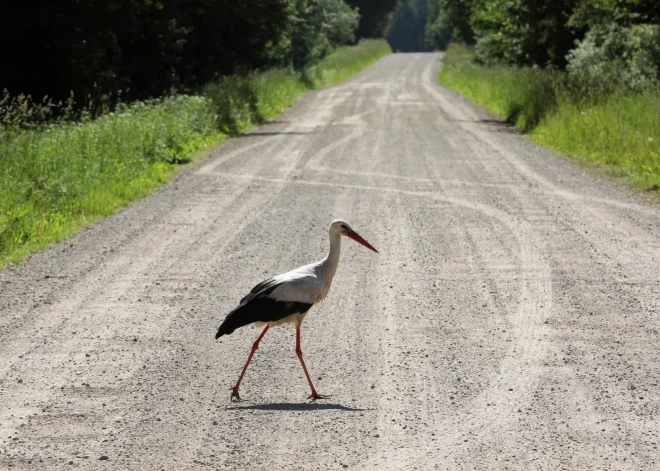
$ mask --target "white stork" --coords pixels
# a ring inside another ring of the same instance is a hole
[[[329,227],[330,248],[327,257],[319,261],[273,277],[263,281],[254,287],[240,302],[239,306],[228,314],[217,331],[215,338],[230,334],[236,329],[252,323],[259,327],[265,324],[266,326],[254,343],[245,365],[235,385],[230,388],[232,392],[229,400],[236,399],[240,401],[239,387],[250,362],[262,339],[270,327],[288,323],[296,323],[296,352],[312,392],[309,398],[320,399],[326,397],[316,392],[303,360],[300,344],[300,326],[305,316],[311,307],[325,298],[328,293],[339,262],[341,236],[347,236],[377,253],[379,252],[351,228],[345,220],[334,220]]]

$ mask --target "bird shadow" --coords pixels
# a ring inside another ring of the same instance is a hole
[[[254,410],[277,411],[307,411],[330,410],[339,410],[353,412],[372,410],[374,409],[357,408],[345,406],[340,404],[324,402],[311,402],[307,403],[277,403],[229,406],[226,410]]]

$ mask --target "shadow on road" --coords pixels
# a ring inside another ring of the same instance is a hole
[[[228,410],[253,410],[284,411],[306,411],[329,410],[360,411],[374,410],[372,409],[356,408],[344,406],[345,405],[323,402],[311,402],[309,403],[277,403],[265,404],[247,405],[243,406],[239,405],[231,407],[227,407]]]
[[[233,136],[233,138],[247,138],[261,136],[265,136],[267,137],[271,136],[288,135],[303,135],[312,134],[312,132],[290,132],[286,131],[278,132],[273,132],[263,131],[261,132],[250,132]]]
[[[495,127],[496,132],[505,132],[515,134],[520,134],[523,132],[517,129],[511,122],[499,119],[475,119],[477,120],[469,119],[451,119],[448,121],[478,124]]]

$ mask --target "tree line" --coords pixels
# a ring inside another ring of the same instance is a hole
[[[583,83],[610,83],[638,90],[659,86],[660,82],[660,2],[655,0],[403,0],[394,14],[388,36],[393,48],[403,51],[445,49],[451,41],[475,46],[476,60],[483,64],[509,64],[521,66],[534,66],[564,70]]]
[[[273,67],[302,68],[319,60],[339,46],[369,37],[382,37],[396,0],[377,2],[362,0],[62,0],[58,2],[4,2],[0,9],[0,58],[0,90],[7,89],[11,95],[26,94],[38,99],[46,96],[55,101],[67,99],[72,93],[76,103],[85,105],[100,100],[113,103],[120,99],[131,100],[161,96],[170,92],[192,90],[220,76]]]

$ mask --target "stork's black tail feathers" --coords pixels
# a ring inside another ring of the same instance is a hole
[[[224,335],[229,335],[234,332],[234,330],[247,324],[245,323],[239,323],[241,316],[235,314],[239,311],[246,305],[240,305],[235,309],[231,312],[226,317],[219,327],[215,335],[216,340]]]
[[[236,329],[231,329],[231,330],[226,327],[224,321],[219,328],[215,335],[216,340],[222,336],[231,334]]]

